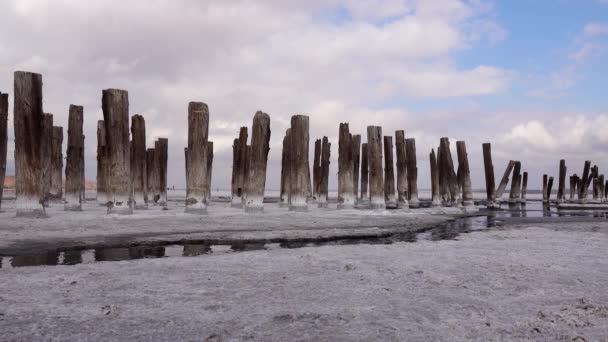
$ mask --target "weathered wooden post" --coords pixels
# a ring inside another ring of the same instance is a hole
[[[58,126],[53,126],[52,129],[51,158],[51,177],[50,198],[54,200],[61,200],[63,196],[63,154],[62,150],[63,138],[63,128]]]
[[[330,162],[330,151],[331,145],[328,141],[328,138],[324,136],[322,140],[321,157],[321,165],[320,178],[321,176],[319,195],[317,200],[319,208],[327,207],[328,189],[329,168]]]
[[[40,139],[41,139],[40,163],[41,170],[40,189],[40,200],[44,207],[48,207],[51,194],[50,194],[52,179],[52,145],[53,123],[53,114],[45,113],[42,120],[42,127]]]
[[[344,209],[353,208],[355,203],[353,182],[354,178],[353,173],[354,166],[353,157],[353,149],[352,136],[349,131],[349,123],[340,123],[339,133],[338,180],[338,209]]]
[[[155,143],[155,162],[157,170],[157,178],[159,194],[160,195],[159,199],[158,204],[166,209],[167,207],[167,180],[168,158],[168,138],[159,138]],[[207,175],[207,180],[209,180],[211,176]]]
[[[548,181],[547,190],[547,203],[550,203],[550,198],[551,196],[554,179],[553,177],[549,177]]]
[[[440,152],[441,160],[439,164],[441,168],[440,171],[440,182],[444,182],[444,187],[449,193],[450,205],[456,206],[460,204],[459,201],[460,197],[459,185],[459,181],[456,173],[454,170],[454,164],[452,159],[449,139],[446,137],[440,138]]]
[[[244,192],[245,174],[245,165],[247,149],[248,130],[247,127],[240,127],[239,138],[234,140],[233,149],[233,157],[232,186],[232,195],[231,206],[234,208],[242,208]]]
[[[410,138],[405,140],[406,145],[407,165],[408,190],[409,200],[409,208],[417,208],[421,205],[418,198],[417,177],[417,168],[416,147],[414,138]]]
[[[83,106],[70,105],[69,110],[67,148],[67,152],[65,174],[65,199],[64,210],[69,211],[82,211],[83,176],[83,159],[82,161],[84,147],[83,122]]]
[[[528,172],[523,172],[523,178],[521,190],[521,201],[522,203],[526,203],[527,201],[526,197],[527,193],[528,173]]]
[[[575,173],[574,175],[570,176],[570,198],[569,196],[570,201],[573,201],[577,192],[577,189],[578,177]]]
[[[188,106],[188,132],[187,165],[189,166],[186,171],[187,186],[186,203],[186,207],[185,212],[195,214],[205,214],[208,210],[205,202],[207,186],[207,148],[209,124],[209,110],[207,104],[200,102],[190,102]]]
[[[107,206],[109,199],[107,192],[107,182],[109,163],[108,164],[106,137],[105,124],[103,120],[99,120],[97,123],[97,170],[96,193],[97,203],[102,206]]]
[[[245,208],[245,212],[262,212],[263,208],[268,152],[269,154],[269,142],[271,133],[270,128],[270,115],[259,111],[254,116],[252,129],[251,152],[249,155],[249,163],[247,185],[247,190]]]
[[[41,141],[43,117],[42,100],[42,75],[33,73],[18,71],[14,72],[14,109],[15,161],[16,215],[28,217],[45,217],[44,209],[40,201],[40,192],[42,171],[40,166],[41,160]]]
[[[604,184],[604,198],[607,199],[608,199],[608,180],[606,180],[606,182]]]
[[[360,196],[360,200],[365,203],[369,202],[368,187],[369,179],[368,152],[368,144],[363,142],[361,149],[362,150],[361,155],[361,163]]]
[[[354,202],[356,203],[359,199],[359,185],[360,167],[361,145],[361,135],[352,135],[352,145],[353,151],[352,150],[353,165],[353,176]]]
[[[470,173],[467,150],[466,149],[466,145],[464,141],[456,141],[457,150],[457,154],[459,163],[459,168],[461,177],[462,191],[462,202],[465,207],[469,207],[474,206]]]
[[[314,148],[313,171],[313,197],[315,200],[319,198],[321,179],[321,161],[322,143],[321,139],[316,139],[315,142]]]
[[[392,136],[384,136],[384,159],[385,163],[384,174],[384,188],[385,204],[387,208],[397,208],[397,202],[395,194],[395,177],[394,170],[393,147]]]
[[[157,203],[160,198],[160,191],[158,187],[158,171],[156,163],[156,154],[154,148],[148,148],[146,151],[146,171],[147,169],[146,177],[146,181],[147,187],[146,192],[148,199],[148,204],[153,204]]]
[[[7,124],[8,126],[8,113],[9,107],[8,98],[8,94],[4,94],[0,91],[0,211],[1,209],[2,199],[3,193],[4,183],[6,172],[7,153],[8,133]]]
[[[408,208],[409,206],[408,200],[407,179],[407,163],[404,130],[397,130],[395,133],[396,161],[397,175],[397,202],[399,207]]]
[[[131,117],[131,134],[132,138],[131,153],[131,166],[133,193],[133,207],[136,209],[147,209],[148,207],[144,198],[146,194],[146,139],[145,120],[143,116],[137,114]]]
[[[308,211],[307,201],[308,193],[307,195],[308,179],[307,175],[309,168],[308,154],[309,136],[309,117],[305,115],[295,115],[291,117],[290,147],[291,175],[291,182],[289,211]]]
[[[520,185],[519,183],[520,179],[519,179],[521,171],[521,162],[516,160],[513,171],[513,175],[511,185],[511,189],[509,198],[509,202],[514,203],[515,203],[519,202],[520,198]]]
[[[605,193],[604,184],[605,186],[604,175],[602,174],[601,173],[598,177],[598,189],[599,195],[598,193],[599,200],[603,202],[605,199]]]
[[[557,202],[560,203],[564,201],[565,199],[565,181],[567,170],[567,169],[564,158],[560,160],[559,171],[559,181],[558,185]]]
[[[85,139],[86,139],[85,135],[82,135],[82,139],[80,151],[80,159],[81,173],[80,171],[81,179],[81,189],[80,194],[81,203],[85,203],[86,201],[86,189],[85,168],[85,152],[84,154],[85,146]]]
[[[543,202],[548,202],[548,175],[544,174],[543,175],[543,182],[542,184],[543,188],[542,187],[543,193]]]
[[[280,192],[280,196],[279,207],[289,207],[289,197],[291,181],[290,166],[291,165],[290,158],[290,150],[291,128],[288,128],[283,139],[282,148],[281,176]],[[316,143],[315,146],[316,149]]]
[[[384,190],[382,156],[383,151],[382,144],[382,128],[378,126],[368,126],[367,129],[368,140],[367,138],[368,154],[368,168],[370,205],[372,209],[385,209]]]
[[[496,191],[496,197],[497,201],[499,201],[503,194],[509,181],[509,177],[515,165],[515,161],[511,160],[510,160],[504,173],[500,183]]]
[[[579,182],[578,193],[579,191],[579,200],[586,203],[588,187],[589,179],[589,175],[591,163],[591,161],[585,161],[582,177]]]
[[[214,153],[213,146],[214,146],[213,141],[208,141],[207,146],[207,182],[206,180],[207,189],[206,193],[205,202],[208,206],[210,204],[212,199],[211,192],[213,164]],[[166,184],[166,180],[165,183]]]
[[[487,208],[497,208],[498,206],[496,203],[496,197],[494,168],[492,160],[491,147],[491,143],[483,143],[482,146],[484,162],[484,166],[486,185],[486,191],[487,195],[486,204]]]
[[[432,201],[431,206],[436,207],[441,206],[441,201],[439,189],[439,174],[438,170],[437,159],[433,148],[429,156],[430,164],[431,177],[432,193]]]

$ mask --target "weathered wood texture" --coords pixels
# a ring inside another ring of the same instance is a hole
[[[147,203],[145,202],[146,192],[146,169],[147,162],[146,157],[146,137],[145,120],[143,116],[137,114],[131,117],[131,134],[132,138],[131,149],[131,171],[133,194],[133,207],[136,209],[147,209]]]
[[[208,141],[207,146],[207,182],[206,180],[207,187],[206,196],[205,200],[207,205],[212,202],[211,201],[211,195],[213,167],[214,150],[214,146],[213,141]],[[165,198],[166,196],[166,190],[165,192]]]
[[[316,200],[319,196],[321,183],[321,162],[322,142],[320,138],[315,140],[314,148],[313,171],[313,196]]]
[[[353,185],[354,201],[356,202],[359,198],[359,189],[360,167],[361,145],[361,135],[352,135],[352,148],[353,170]]]
[[[331,145],[325,135],[322,140],[321,157],[321,168],[320,175],[321,179],[318,199],[319,207],[323,207],[327,205],[328,191],[329,167],[330,165]]]
[[[158,168],[156,164],[156,155],[155,148],[148,148],[146,151],[146,183],[147,185],[146,192],[148,200],[147,203],[150,204],[154,204],[158,202],[160,198],[160,190],[158,186]]]
[[[397,130],[395,133],[396,161],[396,165],[397,173],[396,179],[397,199],[399,206],[404,207],[409,206],[408,202],[407,169],[407,158],[405,146],[405,138],[403,130]]]
[[[499,200],[502,196],[506,188],[509,181],[509,178],[513,169],[515,165],[515,161],[511,160],[510,160],[506,168],[500,183],[496,191],[496,199]]]
[[[484,143],[482,146],[484,162],[484,167],[486,186],[486,205],[488,208],[492,208],[496,207],[496,198],[494,166],[493,165],[491,149],[491,143]]]
[[[129,136],[129,109],[128,92],[124,90],[114,89],[107,89],[102,91],[102,108],[104,119],[106,138],[106,145],[108,154],[109,172],[106,184],[106,190],[109,196],[111,203],[109,209],[109,213],[132,214],[132,207],[130,201],[130,194],[131,182]]]
[[[186,200],[186,213],[202,214],[206,213],[206,206],[205,202],[207,186],[207,148],[209,124],[209,110],[207,104],[200,102],[190,102],[188,106],[188,144],[186,152],[187,165],[186,176],[187,181]]]
[[[471,183],[470,170],[468,158],[468,154],[466,148],[466,143],[463,141],[457,141],[456,143],[458,160],[459,162],[459,171],[462,187],[462,204],[466,207],[470,207],[474,205],[473,200],[472,185]]]
[[[521,199],[522,203],[525,203],[526,201],[527,190],[528,176],[528,172],[523,172],[522,184],[521,189]]]
[[[569,200],[574,200],[576,192],[576,185],[577,183],[576,174],[573,175],[569,177],[570,182],[569,193]]]
[[[605,199],[605,190],[604,188],[605,184],[604,175],[602,174],[598,176],[598,190],[599,194],[598,195],[600,201],[604,201]]]
[[[155,157],[155,166],[157,170],[157,184],[159,195],[158,205],[165,207],[167,206],[167,181],[168,159],[168,138],[159,138],[155,143],[154,153]],[[208,174],[207,179],[211,179]]]
[[[567,169],[566,164],[564,159],[562,159],[561,161],[560,159],[559,172],[559,181],[558,186],[557,201],[562,203],[565,199],[565,185]]]
[[[521,172],[521,163],[520,161],[516,161],[514,166],[512,180],[511,185],[511,189],[509,199],[510,202],[519,202],[520,198],[520,181],[519,177]]]
[[[362,150],[361,157],[361,175],[360,186],[361,200],[365,202],[369,201],[368,194],[369,175],[368,156],[368,144],[363,142],[361,150]]]
[[[384,187],[385,205],[388,207],[397,207],[397,200],[395,194],[395,179],[394,166],[393,149],[393,145],[392,136],[384,136],[384,167]]]
[[[582,201],[586,201],[587,197],[588,189],[588,185],[590,177],[590,173],[591,161],[585,161],[583,172],[582,176],[579,181],[578,192],[578,199]]]
[[[97,123],[97,183],[97,202],[101,205],[106,206],[110,200],[107,191],[107,183],[109,164],[107,154],[107,149],[105,125],[104,120],[99,120]]]
[[[52,129],[51,160],[51,177],[50,198],[54,200],[61,200],[63,196],[63,154],[62,150],[63,140],[63,128],[59,126],[53,126]]]
[[[70,211],[78,211],[82,210],[83,179],[84,147],[83,122],[83,106],[70,105],[69,110],[67,140],[67,145],[65,175],[65,200],[64,209]]]
[[[439,154],[440,156],[439,164],[440,184],[443,183],[443,186],[439,185],[444,192],[444,201],[447,201],[447,205],[457,205],[461,197],[459,189],[458,178],[456,173],[454,170],[454,165],[452,157],[449,138],[443,136],[440,140]]]
[[[439,187],[439,175],[436,154],[433,148],[429,156],[430,166],[431,177],[432,197],[432,201],[431,206],[436,207],[441,206],[441,201]]]
[[[548,200],[548,191],[547,193],[548,187],[548,175],[545,174],[543,175],[542,188],[543,202],[547,202]]]
[[[368,126],[367,129],[368,162],[369,188],[370,204],[373,209],[381,209],[385,208],[383,170],[382,156],[383,152],[382,141],[382,128],[378,126]]]
[[[7,154],[8,134],[8,121],[9,99],[8,94],[0,93],[0,210],[2,206],[3,191],[6,172]]]
[[[291,185],[291,173],[290,169],[291,165],[290,156],[290,150],[291,128],[288,128],[283,139],[282,148],[281,173],[280,196],[280,201],[279,205],[283,207],[289,207],[289,197]]]
[[[309,117],[305,115],[295,115],[291,117],[290,147],[291,179],[289,210],[296,211],[307,211],[308,184],[309,160],[308,152],[309,150]]]
[[[42,124],[43,120],[42,85],[42,75],[33,73],[17,71],[14,74],[14,124],[15,146],[14,154],[15,166],[15,183],[17,216],[44,216],[44,209],[40,201],[41,167],[40,163]]]
[[[409,206],[413,208],[417,208],[420,206],[420,202],[418,198],[417,175],[418,175],[415,139],[411,138],[406,139],[407,171],[409,203]]]
[[[244,198],[245,176],[246,171],[245,169],[246,165],[245,164],[247,156],[247,151],[248,127],[241,127],[239,133],[239,138],[234,140],[233,151],[233,164],[232,187],[232,201],[231,206],[241,208]]]
[[[349,131],[349,123],[340,123],[339,130],[338,171],[338,208],[353,208],[355,203],[354,192],[353,175],[354,171],[352,134]]]
[[[45,113],[43,116],[41,133],[40,152],[41,174],[39,195],[41,203],[47,208],[51,196],[50,191],[51,191],[52,175],[52,151],[53,115],[49,113]]]
[[[245,208],[246,212],[256,212],[263,211],[263,204],[266,178],[268,154],[270,149],[269,142],[271,134],[270,125],[270,116],[258,110],[254,116],[252,128],[251,150],[249,154],[249,162],[247,181],[247,190]]]
[[[552,189],[553,187],[554,179],[553,177],[549,177],[548,181],[547,190],[547,202],[550,202],[551,198]]]

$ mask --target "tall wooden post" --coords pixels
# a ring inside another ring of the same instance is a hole
[[[242,208],[243,198],[244,198],[245,176],[245,164],[247,156],[247,147],[248,131],[247,127],[240,127],[239,138],[234,140],[233,151],[233,162],[232,185],[232,197],[231,206],[235,208]]]
[[[558,186],[557,201],[561,203],[565,200],[565,181],[567,170],[567,169],[564,158],[560,160],[559,173],[559,181]]]
[[[259,212],[263,211],[263,204],[265,188],[267,161],[269,150],[269,142],[271,133],[270,128],[270,115],[259,111],[254,116],[252,128],[251,153],[249,155],[249,163],[245,212]]]
[[[509,181],[509,177],[515,165],[515,161],[511,160],[510,160],[507,166],[500,183],[496,191],[496,199],[499,200],[502,196],[504,192]]]
[[[432,193],[432,201],[431,206],[436,207],[441,206],[441,202],[439,188],[439,175],[438,170],[437,159],[433,148],[429,156],[430,164],[431,177]]]
[[[208,141],[207,146],[207,183],[206,202],[208,205],[211,203],[212,197],[212,182],[213,166],[214,150],[214,146],[213,141]]]
[[[353,151],[352,149],[353,169],[353,187],[354,199],[355,203],[359,200],[359,183],[360,167],[361,145],[361,135],[352,135],[352,145]]]
[[[417,208],[420,206],[420,202],[418,198],[417,177],[418,173],[417,166],[416,150],[415,139],[411,138],[405,141],[406,145],[407,165],[408,190],[409,200],[409,204],[410,208]]]
[[[512,180],[511,185],[511,189],[509,198],[509,202],[514,203],[515,203],[519,202],[520,198],[520,191],[519,178],[521,171],[521,163],[520,161],[516,161],[514,166]]]
[[[279,207],[289,207],[289,197],[291,185],[291,174],[290,165],[291,167],[290,154],[291,128],[288,128],[283,139],[282,148],[281,178],[280,193],[280,198]]]
[[[159,138],[155,143],[155,162],[157,170],[157,181],[159,193],[160,197],[158,203],[161,206],[165,208],[167,207],[167,180],[168,158],[168,138]],[[208,174],[207,178],[208,180],[210,176]]]
[[[394,170],[393,147],[392,136],[384,136],[384,159],[385,163],[384,174],[384,188],[385,204],[387,208],[397,208],[397,200],[395,194],[395,175]]]
[[[353,150],[352,136],[349,131],[349,123],[340,123],[339,131],[338,180],[338,209],[344,209],[353,208],[355,203],[354,192],[354,186],[353,182],[354,178],[353,173],[354,173]]]
[[[474,206],[469,164],[467,151],[466,149],[466,145],[464,141],[456,141],[457,150],[457,154],[459,163],[459,168],[461,177],[462,191],[462,202],[465,207],[469,207]]]
[[[407,162],[405,144],[405,138],[403,130],[397,130],[395,133],[396,161],[397,175],[397,202],[399,207],[408,208],[409,206],[408,200],[407,179]]]
[[[449,138],[443,136],[440,140],[440,152],[441,160],[439,164],[440,166],[440,182],[443,182],[445,190],[449,191],[449,205],[455,206],[459,205],[460,195],[458,179],[456,172],[454,170],[454,165],[451,153]]]
[[[570,176],[570,184],[569,193],[570,191],[569,199],[570,201],[574,200],[576,191],[576,174]]]
[[[523,172],[523,178],[521,190],[521,201],[522,203],[526,203],[527,199],[526,200],[527,190],[528,176],[528,172]]]
[[[107,89],[102,91],[102,107],[104,118],[108,156],[108,161],[110,164],[107,182],[107,193],[109,194],[111,203],[109,209],[109,213],[128,214],[132,214],[132,207],[130,201],[130,187],[131,189],[130,166],[129,129],[129,109],[128,94],[126,90],[112,89]]]
[[[80,159],[81,173],[80,171],[81,178],[81,182],[80,195],[81,203],[85,203],[86,201],[86,188],[85,167],[85,156],[84,149],[86,136],[82,134],[82,139],[80,151]]]
[[[542,190],[543,198],[543,202],[548,202],[548,175],[544,174],[543,177]]]
[[[367,133],[368,137],[367,142],[368,150],[369,188],[370,204],[372,209],[385,209],[383,172],[382,157],[383,150],[382,147],[382,128],[378,126],[367,126]]]
[[[363,142],[361,150],[362,150],[361,157],[361,177],[360,183],[361,202],[368,202],[369,200],[368,189],[369,179],[368,152],[368,144]]]
[[[548,181],[547,190],[547,202],[550,203],[550,198],[551,196],[554,179],[553,177],[549,177]]]
[[[62,150],[63,138],[63,128],[58,126],[53,126],[52,129],[51,160],[51,177],[50,198],[54,200],[61,200],[63,196],[63,154]]]
[[[107,191],[107,182],[109,165],[107,153],[107,149],[105,125],[104,120],[99,120],[97,123],[97,177],[96,188],[97,186],[96,194],[98,205],[107,206],[110,201]]]
[[[578,191],[579,194],[578,199],[583,202],[586,202],[587,199],[587,195],[590,169],[591,163],[590,161],[585,161],[582,177],[579,182]]]
[[[137,114],[131,117],[131,130],[132,140],[131,163],[132,182],[133,190],[133,207],[136,209],[148,209],[147,204],[144,199],[146,191],[146,139],[145,120],[143,116]]]
[[[489,143],[483,143],[482,146],[484,162],[484,166],[486,185],[486,194],[487,192],[486,206],[489,208],[497,208],[496,200],[495,179],[493,161],[492,163],[491,144]]]
[[[316,139],[315,142],[314,148],[313,171],[313,196],[315,200],[319,197],[321,180],[321,157],[322,143],[321,139]]]
[[[325,135],[322,140],[321,157],[321,169],[320,173],[321,180],[320,185],[319,196],[317,200],[319,208],[327,207],[328,189],[329,168],[330,162],[330,151],[331,145],[328,140],[328,139]]]
[[[83,106],[70,105],[69,110],[67,148],[67,152],[65,174],[65,199],[64,210],[69,211],[78,211],[82,210],[82,198],[83,160],[84,141],[83,130]]]
[[[50,191],[51,191],[52,175],[52,155],[53,147],[52,149],[53,121],[53,114],[45,113],[43,116],[42,124],[40,152],[41,169],[40,192],[40,200],[44,207],[48,207],[51,196]]]
[[[9,103],[8,102],[8,94],[4,94],[0,91],[0,209],[1,211],[2,198],[3,194],[4,182],[6,173],[7,151],[7,145],[8,141],[7,132]]]
[[[148,148],[146,151],[146,171],[147,169],[146,178],[147,189],[146,191],[148,199],[148,204],[156,204],[160,199],[160,190],[158,186],[158,168],[156,164],[156,155],[155,148]]]
[[[307,200],[308,195],[307,191],[309,163],[308,159],[309,131],[309,117],[305,115],[293,115],[291,119],[290,147],[291,173],[292,177],[291,182],[289,211],[308,211]]]
[[[605,186],[604,175],[602,174],[598,176],[598,190],[599,194],[598,194],[600,202],[604,202],[605,198],[605,193],[604,184]]]
[[[207,148],[209,124],[209,110],[207,104],[200,102],[190,102],[188,106],[188,134],[187,163],[186,178],[188,182],[186,194],[186,207],[185,212],[195,214],[205,214],[208,210],[205,202],[207,186]]]

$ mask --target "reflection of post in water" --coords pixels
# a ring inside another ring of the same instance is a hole
[[[205,244],[187,244],[183,246],[183,256],[196,256],[210,253],[211,251],[211,245]]]
[[[113,261],[130,260],[131,258],[129,252],[129,248],[102,248],[98,249],[95,249],[95,261],[99,262],[100,261]]]
[[[493,210],[488,210],[487,213],[487,225],[485,225],[489,228],[494,227],[496,227],[496,225],[497,211]]]
[[[82,251],[78,250],[68,250],[64,252],[63,253],[63,265],[73,265],[82,263]]]
[[[517,202],[509,202],[509,210],[512,218],[513,217],[521,217],[521,203]]]
[[[521,204],[521,217],[527,217],[527,214],[526,203],[524,200]]]
[[[24,256],[14,256],[11,261],[11,265],[14,267],[35,266],[48,265],[58,265],[58,260],[59,254],[55,251],[51,251],[53,252],[48,252],[44,254]]]
[[[232,244],[231,245],[231,250],[236,251],[245,251],[260,250],[264,249],[265,242],[250,242],[252,243],[244,242],[236,242]]]
[[[165,248],[161,246],[138,246],[134,247],[129,247],[129,254],[131,259],[152,258],[161,258],[165,256]]]
[[[543,202],[543,217],[551,217],[550,204],[549,202]]]

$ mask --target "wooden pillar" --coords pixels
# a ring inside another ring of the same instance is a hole
[[[208,206],[211,202],[211,192],[213,164],[214,153],[213,146],[213,141],[208,141],[207,146],[207,179],[206,183],[207,187],[205,202]]]
[[[431,206],[436,207],[441,206],[441,202],[439,188],[439,174],[438,170],[437,159],[433,148],[429,156],[430,164],[431,177],[432,193],[432,201]]]
[[[207,148],[209,124],[209,110],[207,104],[200,102],[190,102],[188,106],[188,132],[187,163],[188,167],[186,171],[187,186],[186,197],[186,207],[185,212],[195,214],[204,214],[208,211],[205,203],[207,184]]]
[[[495,179],[493,161],[492,163],[491,144],[489,143],[483,143],[482,146],[484,162],[484,166],[486,185],[486,193],[487,195],[486,204],[488,208],[497,208],[496,200]]]
[[[384,136],[384,160],[385,164],[384,171],[384,192],[385,204],[387,208],[397,208],[397,200],[395,194],[395,177],[394,168],[393,147],[392,136]]]
[[[131,189],[130,166],[129,129],[129,111],[128,92],[124,90],[114,89],[107,89],[102,91],[102,107],[104,118],[109,167],[109,172],[106,184],[107,188],[107,192],[110,198],[109,213],[126,214],[132,214],[132,207],[130,201],[130,187]]]
[[[41,140],[43,119],[42,98],[42,75],[33,73],[17,71],[14,74],[14,107],[15,163],[15,176],[16,206],[17,216],[30,217],[45,217],[45,212],[40,200],[40,192],[42,171],[40,166],[41,160]]]
[[[570,177],[570,184],[569,193],[570,191],[569,199],[570,201],[574,200],[576,191],[577,177],[577,175],[575,174],[571,176]]]
[[[321,155],[320,185],[319,190],[319,195],[317,200],[319,208],[327,207],[328,191],[329,167],[330,163],[331,145],[328,140],[328,139],[325,135],[322,140]]]
[[[417,164],[415,139],[411,138],[405,141],[406,145],[407,165],[408,190],[409,200],[409,206],[412,208],[417,208],[420,206],[420,202],[418,198],[417,177]]]
[[[462,187],[462,202],[465,207],[470,207],[474,206],[469,164],[467,151],[466,149],[466,145],[464,141],[456,141],[457,153],[459,164],[460,175]]]
[[[80,175],[81,177],[80,200],[81,204],[86,202],[86,188],[85,167],[85,142],[86,136],[82,134],[82,139],[80,151],[80,165],[81,169]]]
[[[42,123],[40,149],[40,160],[41,174],[39,195],[40,201],[44,207],[48,207],[49,203],[52,178],[52,142],[53,120],[53,115],[49,113],[45,113],[43,116]]]
[[[450,204],[451,199],[450,198],[450,193],[448,183],[448,175],[446,171],[447,167],[445,166],[443,148],[440,141],[440,144],[437,149],[437,169],[439,181],[439,190],[442,204]]]
[[[4,183],[6,172],[7,153],[8,133],[7,124],[8,126],[8,109],[9,111],[8,94],[0,93],[0,211],[1,207],[3,194]]]
[[[50,198],[54,200],[61,200],[63,196],[63,154],[62,150],[63,138],[63,128],[59,126],[53,126],[52,129],[51,158],[51,177]]]
[[[516,161],[514,166],[512,180],[511,185],[511,189],[509,198],[509,202],[514,203],[515,203],[519,202],[520,198],[520,191],[519,178],[521,171],[521,163],[520,161]]]
[[[599,199],[602,203],[605,199],[605,193],[604,184],[605,186],[604,175],[602,174],[598,176],[598,185]]]
[[[565,181],[567,170],[567,169],[564,158],[560,160],[559,173],[559,181],[558,186],[557,201],[561,203],[565,200]]]
[[[382,146],[382,128],[378,126],[367,126],[367,133],[368,137],[367,141],[368,147],[369,188],[370,204],[372,209],[385,209],[384,190],[382,155],[383,151]]]
[[[369,179],[368,152],[368,144],[363,142],[361,150],[362,150],[361,157],[361,165],[360,196],[362,202],[368,202],[369,200],[368,189]]]
[[[544,174],[543,177],[542,190],[543,198],[543,202],[548,202],[548,175]]]
[[[245,208],[246,212],[259,212],[263,211],[263,205],[265,188],[267,161],[269,150],[269,142],[271,133],[270,128],[270,117],[268,114],[258,111],[255,115],[253,120],[252,131],[251,150],[248,161],[249,165],[247,183],[247,190]]]
[[[290,159],[290,150],[291,128],[288,128],[283,139],[282,148],[281,174],[280,197],[279,207],[289,207],[289,198],[291,183],[291,179],[290,168],[291,164]]]
[[[155,163],[157,180],[157,184],[159,196],[158,204],[166,209],[167,205],[167,179],[168,157],[168,138],[159,138],[155,143],[154,153],[155,157]]]
[[[82,196],[83,186],[82,182],[83,176],[83,159],[82,161],[84,147],[83,124],[83,106],[70,105],[69,110],[67,148],[67,152],[65,174],[65,199],[64,210],[69,211],[82,211]]]
[[[440,174],[443,179],[444,186],[449,194],[449,205],[455,206],[459,205],[460,193],[457,174],[454,170],[454,165],[451,153],[450,144],[449,140],[446,136],[440,139],[440,149],[441,163],[440,161],[441,169]]]
[[[143,116],[137,114],[131,117],[131,134],[132,138],[131,165],[133,196],[133,207],[136,209],[148,209],[147,204],[144,199],[146,191],[146,139],[145,120]]]
[[[290,148],[291,173],[292,177],[291,181],[289,211],[308,211],[307,201],[308,193],[308,167],[309,163],[308,159],[309,131],[309,117],[305,115],[293,115],[291,119]]]
[[[515,161],[511,160],[510,160],[507,166],[500,183],[496,191],[496,197],[497,201],[499,201],[503,194],[509,181],[509,177],[515,165]]]
[[[354,199],[355,203],[359,200],[359,186],[360,166],[361,144],[361,135],[352,135],[352,145],[353,151],[352,149],[353,169],[353,187]]]
[[[98,204],[104,206],[108,206],[109,198],[107,192],[107,185],[108,169],[109,167],[107,157],[107,151],[106,136],[105,125],[103,120],[99,120],[97,124],[97,177],[96,188],[97,186],[96,195]]]
[[[353,157],[352,136],[349,131],[349,123],[340,123],[339,131],[338,172],[338,209],[344,209],[353,208],[355,203],[354,192],[354,186],[353,182],[354,178],[353,173],[354,166]]]
[[[526,200],[527,190],[528,176],[528,172],[523,172],[523,177],[521,189],[521,201],[522,203],[526,203],[527,199]]]
[[[247,149],[248,130],[247,127],[240,127],[239,138],[234,140],[233,149],[233,161],[232,184],[232,197],[231,206],[234,208],[242,208],[244,193],[245,171],[245,165]]]
[[[147,181],[146,179],[147,188],[146,192],[148,197],[148,204],[155,204],[159,201],[160,197],[160,193],[158,185],[158,170],[156,164],[156,155],[155,148],[148,148],[146,151],[146,168],[147,172],[146,175]]]
[[[590,170],[591,162],[589,161],[585,161],[582,177],[579,182],[578,192],[579,194],[578,199],[583,202],[586,202],[587,199],[588,185],[590,177],[589,172],[590,174]]]
[[[313,171],[313,197],[315,200],[319,197],[321,180],[321,157],[322,143],[321,139],[316,139],[315,142],[314,148]]]
[[[403,130],[397,130],[395,133],[396,161],[397,175],[397,200],[398,206],[405,208],[409,207],[408,199],[407,180],[407,158],[405,144],[405,138]]]
[[[547,190],[547,202],[550,203],[550,199],[553,185],[554,179],[553,177],[549,177],[548,181]]]

